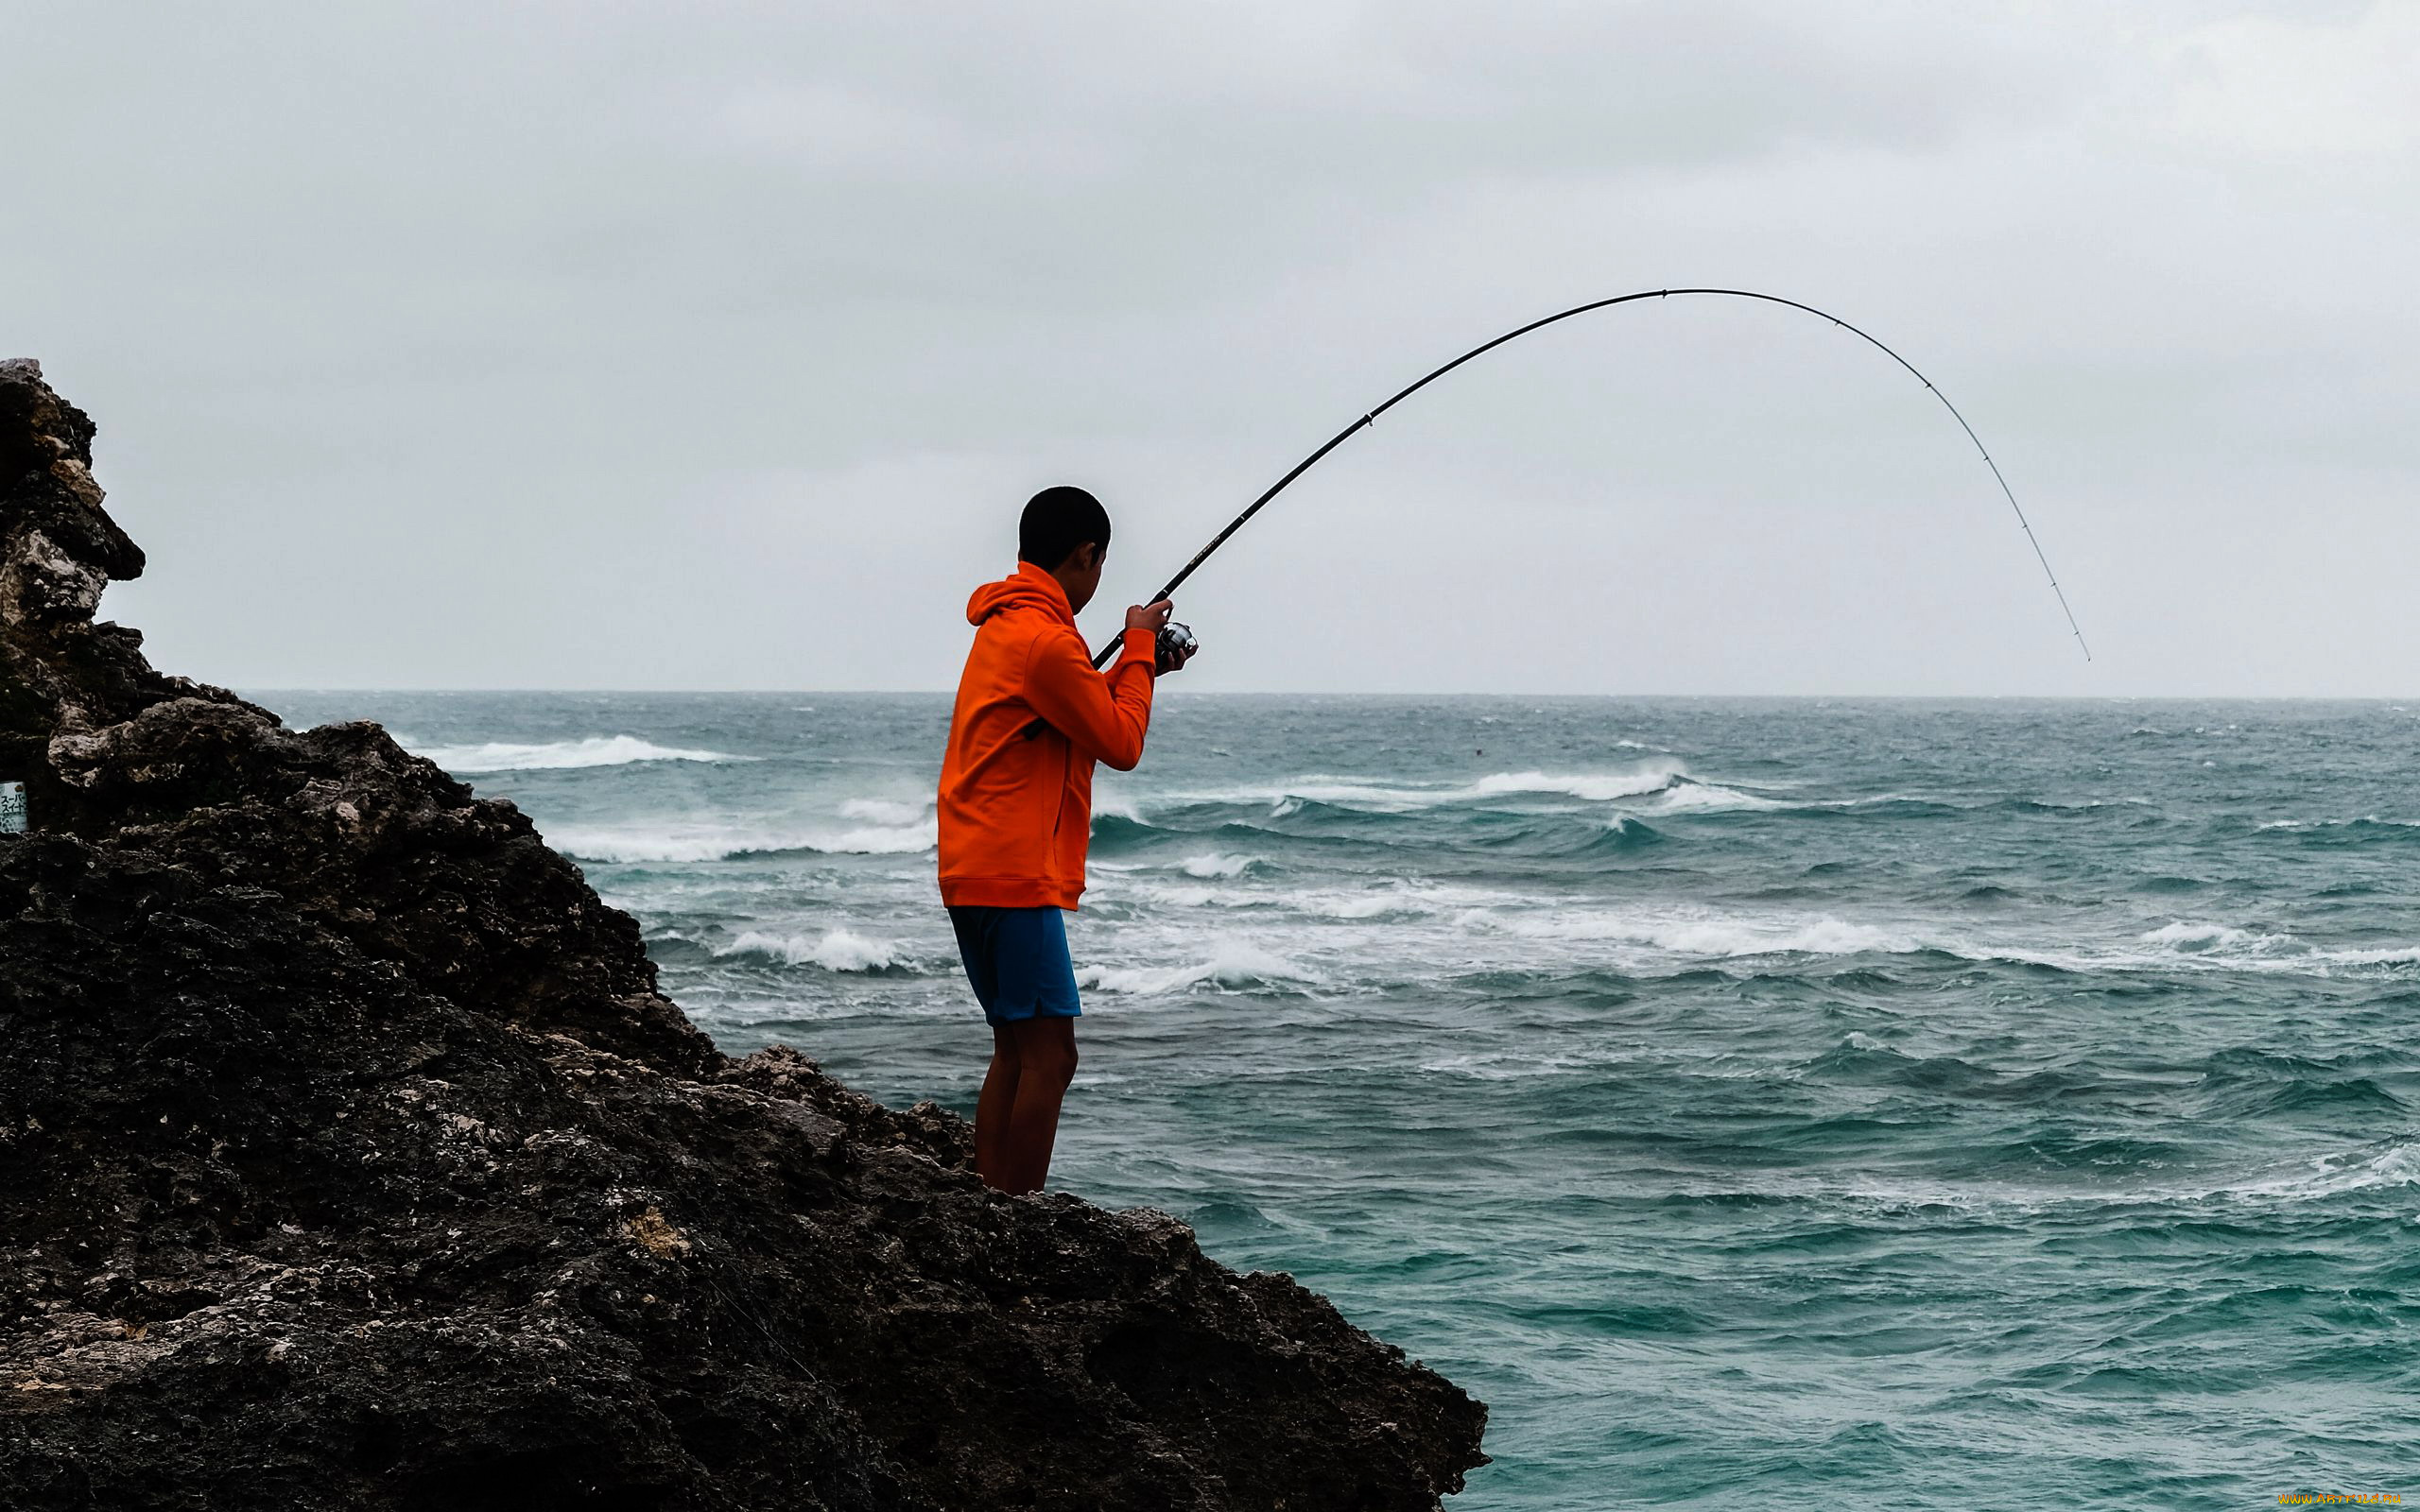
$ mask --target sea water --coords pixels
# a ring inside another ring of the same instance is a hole
[[[1491,1404],[1491,1453],[1454,1507],[2243,1507],[2300,1491],[2420,1492],[2420,708],[2379,703],[1904,702],[1192,696],[1163,696],[1141,769],[1098,782],[1091,889],[1070,928],[1086,1013],[1053,1183],[1107,1205],[1169,1209],[1229,1265],[1288,1271]],[[486,793],[510,797],[643,928],[667,990],[730,1052],[793,1043],[873,1096],[972,1108],[989,1047],[935,893],[933,792],[948,713],[942,696],[273,694],[295,723],[371,716]]]

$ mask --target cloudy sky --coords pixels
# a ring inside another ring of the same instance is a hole
[[[1206,688],[1731,693],[2420,694],[2420,3],[1400,4],[312,4],[137,7],[14,0],[0,71],[16,146],[0,163],[0,354],[29,354],[101,424],[99,474],[153,570],[108,599],[168,668],[246,687],[946,688],[956,678],[970,587],[1011,567],[1016,507],[1047,482],[1092,486],[1119,524],[1097,633],[1302,454],[1411,376],[1505,327],[1589,297],[1684,284],[1758,287],[1831,308],[1899,348],[1962,405],[2027,506],[2099,657],[2086,665],[1987,471],[1919,384],[1824,322],[1773,307],[1677,300],[1582,318],[1499,352],[1410,402],[1307,476],[1180,595],[1207,649],[1187,681]]]

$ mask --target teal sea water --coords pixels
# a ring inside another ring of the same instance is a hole
[[[1491,1452],[1456,1509],[1772,1505],[1806,1508],[2248,1507],[2293,1491],[2420,1491],[2420,705],[1232,697],[1167,695],[1138,773],[1102,773],[1087,906],[1070,925],[1087,1011],[1055,1183],[1109,1205],[1168,1208],[1230,1265],[1288,1270],[1492,1404]],[[643,926],[668,989],[729,1051],[794,1042],[871,1094],[972,1108],[989,1038],[962,983],[933,885],[931,793],[948,711],[942,696],[286,694],[266,697],[294,723],[372,716],[485,792],[511,797]]]

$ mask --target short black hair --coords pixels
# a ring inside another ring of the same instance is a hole
[[[1105,551],[1111,538],[1111,524],[1105,509],[1095,496],[1080,488],[1060,485],[1038,492],[1027,503],[1020,521],[1019,558],[1051,570],[1060,567],[1079,545],[1095,541]]]

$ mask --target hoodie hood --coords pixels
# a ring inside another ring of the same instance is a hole
[[[971,596],[965,613],[970,624],[979,625],[994,615],[1015,608],[1035,609],[1072,627],[1076,621],[1064,589],[1045,570],[1029,562],[1020,561],[1014,574],[1008,578],[979,586]]]

